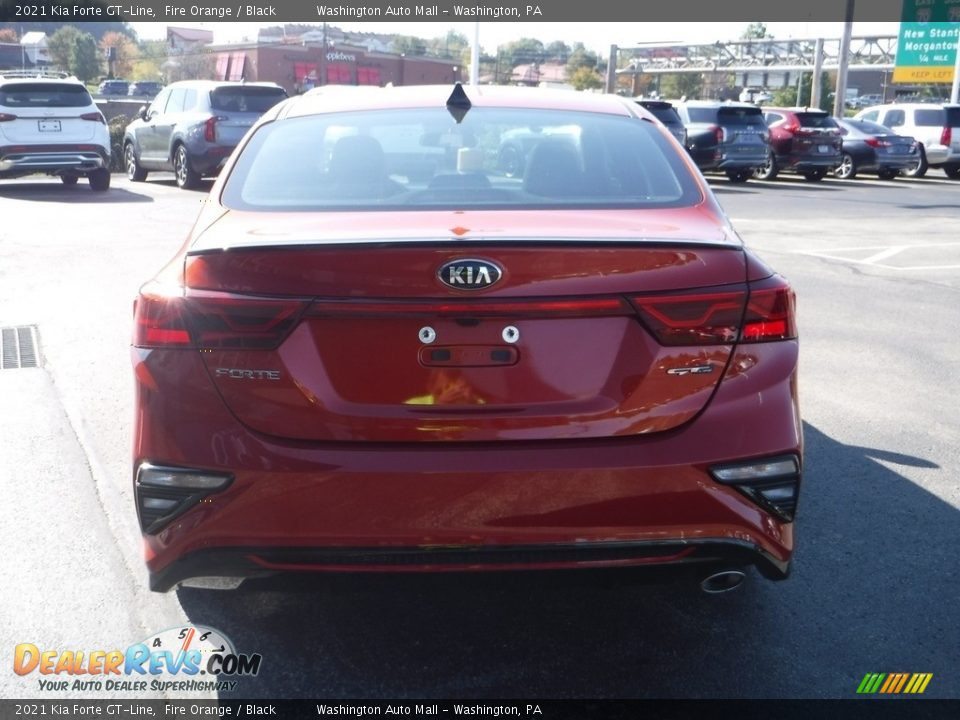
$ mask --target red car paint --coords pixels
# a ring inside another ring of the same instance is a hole
[[[168,521],[149,528],[141,507],[147,562],[154,589],[165,590],[190,577],[255,575],[280,571],[409,571],[531,569],[690,563],[755,564],[768,578],[786,577],[793,548],[793,523],[710,475],[714,466],[766,458],[795,457],[798,470],[803,448],[796,387],[797,345],[790,287],[745,249],[687,156],[668,145],[701,198],[680,208],[453,209],[260,212],[230,208],[223,191],[252,134],[231,159],[182,250],[137,298],[133,353],[137,398],[133,460],[135,480],[143,464],[224,474],[230,484],[195,499]],[[270,112],[257,126],[331,112],[444,105],[449,87],[326,96],[322,107],[306,97]],[[469,89],[474,106],[553,109],[648,118],[644,111],[613,98],[558,93]],[[503,268],[501,281],[479,292],[448,287],[438,278],[438,267],[461,258],[476,258]],[[428,326],[438,338],[426,344],[417,333]],[[505,341],[508,326],[519,333],[516,342]]]

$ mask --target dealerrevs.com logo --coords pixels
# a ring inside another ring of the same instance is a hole
[[[165,692],[234,691],[239,682],[234,678],[258,675],[262,658],[259,653],[247,654],[237,653],[231,641],[215,629],[202,626],[187,626],[165,630],[124,649],[103,650],[55,649],[42,648],[32,643],[20,643],[15,647],[13,672],[21,676],[38,675],[38,690],[54,692],[77,691]]]

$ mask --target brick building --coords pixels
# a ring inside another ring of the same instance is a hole
[[[275,82],[293,94],[321,85],[364,85],[381,86],[388,85],[450,84],[461,79],[463,69],[452,61],[425,57],[415,57],[370,51],[363,48],[346,46],[328,47],[306,43],[281,43],[259,44],[210,45],[209,50],[215,58],[215,79]]]

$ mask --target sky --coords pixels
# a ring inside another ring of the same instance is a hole
[[[741,22],[719,23],[692,23],[674,22],[652,23],[592,23],[586,22],[566,23],[480,22],[480,44],[485,52],[494,54],[498,45],[524,37],[531,37],[546,43],[559,39],[569,44],[580,41],[589,49],[606,54],[611,44],[626,47],[655,42],[702,43],[734,40],[741,36],[748,23]],[[416,23],[362,22],[337,23],[343,30],[414,35],[427,39],[445,35],[449,29],[455,29],[471,39],[475,28],[472,22],[447,23],[437,22]],[[839,22],[767,22],[768,31],[776,38],[840,38],[844,25]],[[258,29],[272,24],[220,22],[200,23],[183,22],[176,26],[212,29],[215,43],[222,43],[256,39]],[[899,22],[860,22],[854,24],[853,35],[897,35]],[[131,24],[141,39],[165,39],[166,25],[161,23],[135,23]]]

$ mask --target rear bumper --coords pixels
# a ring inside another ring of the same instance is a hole
[[[213,175],[219,172],[235,148],[235,146],[206,146],[201,152],[191,153],[190,158],[193,169],[204,175]]]
[[[90,150],[69,146],[45,146],[40,148],[33,148],[26,150],[8,151],[4,148],[0,148],[0,174],[11,175],[38,173],[55,173],[65,171],[72,171],[82,173],[103,168],[109,166],[110,157],[105,149]]]
[[[831,170],[841,162],[842,156],[839,152],[835,154],[825,154],[777,157],[777,160],[781,167],[799,172],[814,170]]]
[[[936,166],[951,163],[960,163],[960,151],[956,151],[949,147],[937,144],[924,145],[924,154],[929,165]]]
[[[716,170],[751,170],[766,165],[768,157],[767,152],[735,154],[726,153],[713,149],[707,150],[693,149],[691,154],[698,167],[703,171]]]
[[[321,443],[285,441],[260,435],[241,425],[226,409],[196,353],[177,351],[134,356],[138,379],[134,469],[142,462],[222,471],[234,476],[228,488],[199,502],[155,534],[143,535],[152,588],[166,591],[187,578],[202,576],[246,577],[285,572],[519,570],[630,566],[648,567],[710,562],[755,565],[768,577],[785,578],[793,551],[793,523],[783,522],[729,486],[714,482],[708,470],[716,464],[802,451],[801,425],[796,400],[796,342],[755,345],[736,352],[714,398],[698,418],[675,430],[625,438],[484,443]]]
[[[150,590],[167,593],[182,582],[195,578],[245,578],[265,577],[280,573],[339,572],[441,572],[550,570],[593,567],[646,567],[650,569],[679,568],[697,566],[755,566],[765,578],[781,581],[789,576],[790,564],[771,555],[758,545],[734,539],[720,540],[707,539],[684,541],[613,542],[460,548],[383,547],[318,549],[259,547],[199,550],[175,561],[149,576]]]

